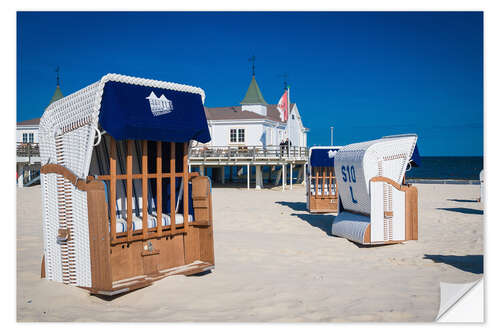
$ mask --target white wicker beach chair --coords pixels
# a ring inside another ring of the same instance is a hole
[[[334,162],[337,151],[342,147],[338,146],[317,146],[309,148],[309,154],[307,166],[306,193],[308,211],[312,213],[334,213],[338,212],[338,195],[336,187],[337,180],[335,175]]]
[[[338,176],[337,186],[343,210],[334,220],[332,227],[332,234],[363,244],[373,244],[392,243],[418,239],[418,211],[417,202],[418,196],[417,189],[413,186],[403,184],[404,176],[416,145],[417,135],[401,135],[387,137],[377,140],[347,145],[340,149],[335,157],[335,171]]]
[[[208,142],[210,137],[203,107],[204,93],[202,89],[190,86],[109,73],[97,82],[51,104],[40,119],[40,140],[44,254],[42,262],[42,276],[48,279],[89,289],[93,293],[112,295],[147,286],[157,279],[174,274],[193,274],[212,269],[214,264],[210,179],[188,172],[188,157],[191,141]]]

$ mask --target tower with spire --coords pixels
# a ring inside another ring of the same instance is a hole
[[[60,70],[59,65],[55,70],[57,74],[56,79],[56,88],[54,93],[48,105],[48,106],[54,102],[64,97],[60,88],[60,79],[59,74]]]
[[[247,111],[254,112],[263,116],[267,116],[267,103],[264,99],[258,84],[255,78],[255,55],[248,60],[252,62],[252,77],[251,81],[244,98],[240,103],[242,107],[242,111]]]

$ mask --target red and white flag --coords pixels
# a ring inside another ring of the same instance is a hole
[[[288,96],[288,90],[286,90],[280,99],[278,103],[277,107],[280,113],[280,115],[281,121],[285,121],[285,123],[288,119],[288,111],[289,107]]]

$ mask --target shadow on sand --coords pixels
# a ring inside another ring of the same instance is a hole
[[[283,206],[286,206],[296,211],[307,211],[305,202],[292,202],[280,201],[274,202]]]
[[[465,203],[475,203],[479,202],[477,200],[463,199],[448,199],[446,200],[451,201]]]
[[[364,249],[374,248],[381,247],[391,247],[404,245],[405,244],[401,242],[399,243],[379,244],[365,244],[367,245],[362,244],[352,241],[348,240],[359,248]]]
[[[303,214],[291,214],[292,216],[296,216],[310,224],[312,226],[320,229],[326,233],[327,235],[332,236],[331,232],[332,224],[334,219],[334,215],[323,215]]]
[[[320,229],[328,235],[336,238],[340,238],[344,239],[343,237],[339,237],[332,234],[332,226],[335,216],[327,214],[324,215],[320,214],[290,214],[293,216],[300,218],[308,223],[312,226]],[[393,244],[379,244],[365,245],[354,242],[347,239],[345,239],[355,245],[359,248],[372,248],[376,247],[400,245],[399,243]]]
[[[464,271],[469,272],[476,274],[483,274],[483,255],[467,255],[463,256],[447,255],[435,255],[425,254],[423,259],[428,259],[432,260],[437,263],[443,263],[447,264]]]
[[[461,208],[438,208],[436,209],[443,210],[457,212],[465,214],[471,214],[484,215],[483,210],[467,208],[463,208],[459,207]]]

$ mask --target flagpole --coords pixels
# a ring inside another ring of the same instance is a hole
[[[287,118],[288,136],[288,156],[290,160],[291,142],[291,137],[290,118],[290,88],[288,85],[287,90],[287,100],[288,98],[287,105],[288,110],[287,113]],[[293,178],[292,169],[292,163],[290,163],[290,189],[292,189]]]
[[[290,88],[288,85],[287,90],[287,124],[288,142],[288,157],[290,158],[290,119]]]

